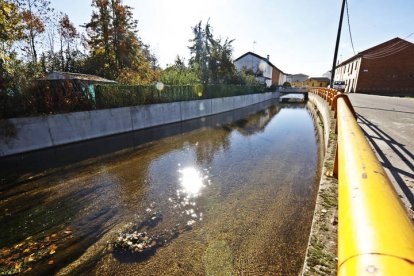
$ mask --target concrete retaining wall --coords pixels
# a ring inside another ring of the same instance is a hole
[[[322,120],[324,127],[324,135],[325,151],[327,150],[328,146],[330,132],[331,120],[331,112],[329,104],[323,99],[319,96],[315,94],[311,93],[309,93],[309,100],[313,103],[314,103],[318,110],[321,116],[320,116]]]
[[[6,135],[0,128],[0,156],[4,156],[66,144],[121,133],[182,121],[229,111],[279,97],[279,92],[269,93],[201,100],[148,105],[69,113],[38,117],[8,119],[2,125],[6,126],[10,134]]]

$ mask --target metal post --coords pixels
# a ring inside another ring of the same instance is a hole
[[[335,75],[335,71],[337,59],[338,50],[339,46],[341,31],[342,27],[342,23],[344,11],[345,4],[346,0],[343,0],[342,4],[340,17],[337,35],[335,50],[332,68],[331,75],[331,88],[333,88],[333,84]]]

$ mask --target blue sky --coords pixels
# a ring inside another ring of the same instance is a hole
[[[234,39],[234,58],[254,49],[256,53],[263,56],[270,55],[270,61],[286,73],[303,73],[313,76],[320,76],[331,67],[341,4],[342,0],[191,0],[124,0],[124,3],[134,8],[134,16],[138,21],[139,35],[145,43],[149,44],[157,56],[162,67],[173,62],[177,54],[189,59],[188,41],[191,37],[191,28],[200,20],[210,20],[215,36]],[[414,0],[348,0],[354,45],[357,52],[398,36],[403,38],[414,32]],[[79,26],[89,21],[92,10],[89,0],[52,0],[52,6],[57,10],[67,13],[72,21]],[[339,56],[343,60],[353,55],[348,32],[346,17],[344,17]],[[414,43],[414,34],[407,39]]]

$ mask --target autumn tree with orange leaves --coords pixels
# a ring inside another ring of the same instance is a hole
[[[60,39],[60,49],[59,53],[60,57],[60,66],[62,71],[71,72],[75,70],[75,65],[77,57],[78,59],[79,53],[76,41],[80,37],[79,33],[74,25],[70,20],[67,14],[63,14],[59,21],[58,31]]]
[[[126,84],[148,84],[153,82],[159,78],[159,73],[151,66],[150,62],[152,57],[148,50],[148,46],[143,43],[137,35],[137,20],[133,19],[132,8],[126,5],[123,5],[121,0],[92,0],[92,6],[95,9],[89,22],[85,26],[87,31],[90,56],[87,60],[84,68],[90,73],[96,74],[110,79],[114,79]]]

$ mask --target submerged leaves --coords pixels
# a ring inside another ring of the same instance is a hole
[[[24,272],[28,272],[32,270],[32,266],[36,263],[46,259],[55,254],[59,246],[69,239],[73,238],[72,234],[72,230],[67,229],[36,240],[32,240],[31,236],[27,237],[24,241],[12,246],[0,249],[0,275],[12,275]],[[54,260],[49,260],[46,262],[50,265],[54,264]]]

